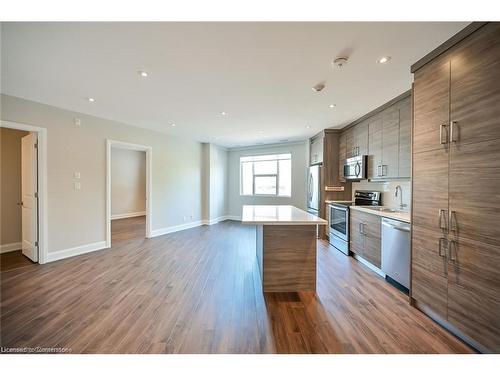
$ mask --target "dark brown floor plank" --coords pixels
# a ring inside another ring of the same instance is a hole
[[[317,292],[283,293],[263,293],[255,256],[255,228],[229,221],[211,226],[204,226],[149,239],[144,238],[144,217],[112,221],[112,248],[43,265],[30,264],[1,272],[1,308],[0,345],[10,347],[26,346],[67,347],[74,353],[468,353],[471,349],[410,305],[406,296],[352,258],[342,254],[323,241],[318,241],[318,269]]]

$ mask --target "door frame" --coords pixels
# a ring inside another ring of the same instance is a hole
[[[1,120],[0,127],[18,130],[28,131],[37,133],[37,139],[38,145],[37,149],[38,181],[38,197],[37,201],[38,209],[38,221],[37,225],[38,233],[38,263],[43,264],[47,262],[48,239],[48,205],[47,182],[47,129],[40,127],[16,122]]]
[[[139,151],[145,151],[146,155],[146,229],[145,238],[152,238],[152,158],[152,147],[144,145],[136,144],[120,141],[110,139],[106,139],[106,247],[111,248],[111,152],[112,148],[125,149]]]

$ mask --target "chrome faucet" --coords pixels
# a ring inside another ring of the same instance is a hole
[[[403,198],[402,187],[399,185],[397,185],[395,189],[395,197],[398,197],[398,191],[399,189],[400,205],[400,209],[403,210],[403,209],[408,206],[405,204],[403,204]]]

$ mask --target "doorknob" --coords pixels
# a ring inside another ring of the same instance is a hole
[[[22,202],[18,202],[17,205],[19,206],[23,206],[23,202],[21,201]]]

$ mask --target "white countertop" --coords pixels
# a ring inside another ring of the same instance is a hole
[[[411,222],[411,217],[410,212],[396,212],[380,211],[374,210],[369,208],[369,206],[350,206],[351,211],[352,210],[356,210],[388,218],[403,221],[409,223]],[[390,208],[390,207],[381,206],[381,207]]]
[[[270,225],[327,225],[327,221],[295,207],[290,205],[244,205],[242,215],[242,223],[245,224]]]
[[[325,200],[326,205],[327,204],[336,203],[351,203],[354,201],[350,200]]]

